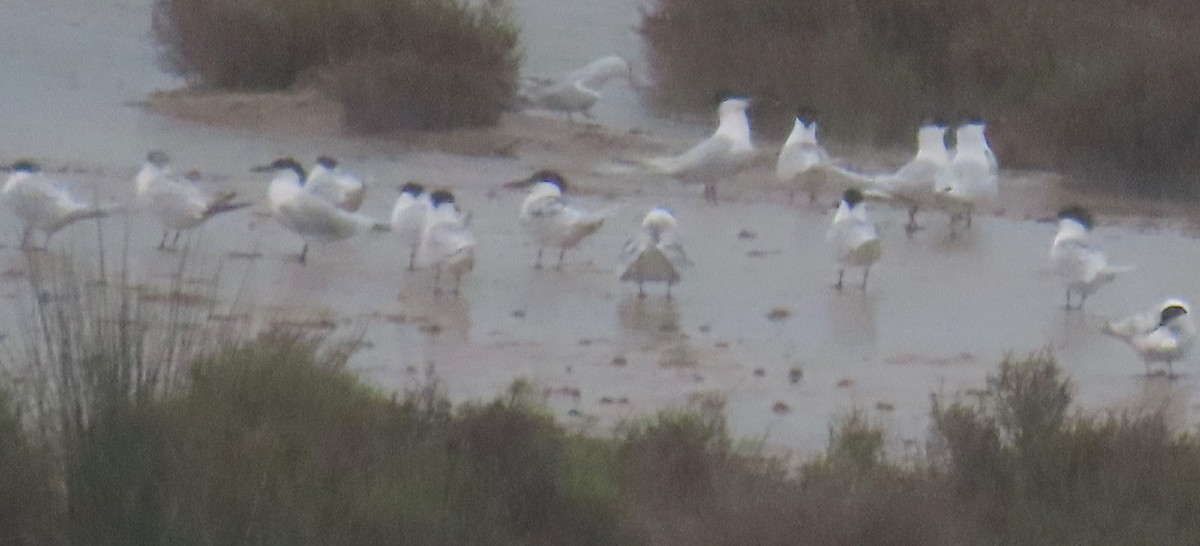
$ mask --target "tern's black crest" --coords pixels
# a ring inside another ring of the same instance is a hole
[[[741,99],[745,100],[749,98],[744,94],[733,92],[727,89],[720,89],[713,94],[713,105],[718,106],[727,100],[734,99]]]
[[[863,201],[864,197],[862,192],[856,188],[848,188],[843,195],[843,201],[852,207]]]
[[[986,123],[982,116],[976,115],[972,115],[965,118],[962,125],[985,125]]]
[[[556,171],[550,170],[540,170],[535,173],[532,178],[536,182],[543,182],[552,184],[558,187],[561,193],[566,194],[568,190],[568,186],[561,174]]]
[[[1161,312],[1159,325],[1162,326],[1166,325],[1169,321],[1180,316],[1187,314],[1187,310],[1181,305],[1167,305]]]
[[[455,204],[455,198],[451,191],[445,190],[434,190],[430,195],[431,203],[435,208],[440,205],[446,203]]]
[[[298,176],[302,183],[306,178],[306,173],[303,167],[294,158],[288,157],[276,159],[270,166],[272,168],[277,170],[290,169],[297,173]]]
[[[795,117],[806,123],[811,123],[817,121],[817,113],[812,107],[806,104],[799,104],[794,110]]]
[[[922,127],[930,126],[947,127],[948,125],[946,119],[942,117],[935,116],[931,116],[922,119],[921,124]]]
[[[338,161],[330,156],[323,155],[317,158],[316,163],[320,165],[329,170],[335,169],[338,165]]]
[[[409,194],[415,197],[421,195],[425,190],[424,186],[418,183],[410,181],[406,183],[400,188],[400,192],[403,193]]]
[[[1083,207],[1078,205],[1073,205],[1063,208],[1058,215],[1058,219],[1072,219],[1084,226],[1089,231],[1093,228],[1094,222],[1093,217],[1089,211]]]
[[[17,172],[35,173],[40,171],[40,167],[35,161],[24,159],[15,162],[8,168],[12,171]]]
[[[164,167],[169,164],[170,160],[168,155],[165,151],[156,149],[148,152],[146,161],[157,167]]]

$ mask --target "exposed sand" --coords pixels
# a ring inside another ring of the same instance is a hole
[[[373,136],[372,141],[399,143],[406,149],[470,156],[524,158],[578,174],[605,176],[605,161],[619,165],[637,158],[677,152],[686,148],[691,142],[635,130],[624,132],[610,130],[595,123],[568,123],[564,118],[546,113],[505,113],[496,126],[433,132],[402,132]],[[142,104],[147,110],[191,122],[267,135],[355,138],[342,122],[342,107],[333,99],[316,90],[255,93],[231,93],[186,89],[154,92]],[[1190,232],[1200,230],[1193,203],[1122,196],[1089,190],[1085,181],[1069,181],[1054,173],[1010,170],[1003,173],[1003,190],[993,212],[998,215],[1028,220],[1050,218],[1061,206],[1075,202],[1093,209],[1109,225],[1121,224],[1138,228],[1172,227]],[[739,195],[724,195],[724,199],[777,199],[786,189],[770,175],[779,142],[759,142],[760,151],[758,165],[739,180]],[[869,173],[895,169],[908,159],[908,150],[882,150],[833,144],[830,149],[850,167]],[[606,181],[605,191],[620,191],[621,176]]]

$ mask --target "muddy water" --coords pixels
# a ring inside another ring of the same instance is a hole
[[[813,450],[824,446],[830,421],[854,408],[868,409],[888,426],[895,446],[924,437],[931,392],[950,396],[976,386],[1006,353],[1051,348],[1074,380],[1083,405],[1108,409],[1167,407],[1178,424],[1194,423],[1197,377],[1192,358],[1178,380],[1146,379],[1133,352],[1098,332],[1105,317],[1139,310],[1171,294],[1199,301],[1200,281],[1188,266],[1200,262],[1196,240],[1170,231],[1101,226],[1094,236],[1115,261],[1140,267],[1090,299],[1086,312],[1062,311],[1062,287],[1047,270],[1046,255],[1054,225],[999,217],[979,218],[970,234],[951,239],[940,216],[925,219],[931,227],[907,239],[901,212],[876,210],[885,238],[885,252],[865,291],[831,289],[837,271],[823,243],[829,211],[776,203],[750,179],[722,190],[735,200],[715,208],[704,205],[697,192],[659,179],[601,176],[604,166],[577,169],[586,208],[619,207],[602,231],[569,254],[563,270],[531,268],[536,250],[522,236],[515,217],[521,193],[496,189],[499,184],[561,159],[533,152],[513,158],[471,158],[432,153],[400,153],[383,143],[346,139],[287,139],[205,128],[154,116],[128,104],[152,89],[180,84],[154,69],[146,0],[96,6],[83,0],[47,3],[0,0],[0,68],[7,76],[0,85],[0,156],[33,155],[51,164],[79,166],[60,177],[111,202],[129,201],[131,173],[148,146],[165,147],[184,165],[204,169],[208,189],[233,188],[246,197],[261,198],[267,182],[246,172],[249,166],[283,153],[307,157],[325,149],[349,158],[360,173],[381,182],[417,179],[458,188],[479,239],[477,265],[457,299],[433,296],[430,273],[405,274],[406,250],[384,233],[312,249],[306,268],[289,260],[301,243],[268,219],[246,211],[218,219],[189,239],[191,277],[221,276],[218,315],[252,315],[254,324],[286,319],[363,335],[368,343],[351,364],[383,388],[411,388],[432,368],[454,400],[492,397],[518,377],[543,385],[553,408],[565,421],[603,428],[708,394],[726,395],[735,432],[786,449]],[[558,73],[611,50],[633,56],[635,5],[583,6],[562,12],[532,0],[516,3],[526,26],[527,60],[541,73]],[[676,210],[693,265],[668,302],[654,286],[644,301],[616,280],[615,261],[621,245],[648,207],[664,203]],[[181,254],[153,252],[161,232],[139,214],[105,220],[106,246],[112,255],[128,240],[131,268],[141,281],[162,282],[177,269]],[[644,118],[633,101],[617,98],[596,111],[603,125],[647,124],[653,132],[676,129]],[[0,250],[0,291],[14,301],[22,299],[22,259],[11,247]],[[61,232],[54,250],[86,254],[97,236],[94,223]],[[393,195],[382,189],[370,195],[363,211],[385,218]],[[20,317],[9,316],[6,334]]]

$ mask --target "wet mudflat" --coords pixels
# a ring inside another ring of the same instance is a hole
[[[494,397],[519,377],[542,385],[557,416],[602,431],[617,422],[714,394],[726,397],[735,434],[785,449],[820,450],[832,420],[855,407],[870,410],[887,423],[895,446],[925,437],[930,394],[952,396],[977,387],[1005,354],[1050,348],[1077,385],[1079,401],[1089,408],[1167,408],[1178,424],[1195,423],[1196,358],[1177,366],[1179,379],[1147,378],[1132,351],[1098,331],[1105,318],[1141,310],[1170,295],[1198,301],[1200,246],[1187,230],[1144,222],[1134,215],[1096,229],[1094,241],[1108,250],[1111,262],[1139,266],[1090,299],[1084,312],[1062,310],[1063,289],[1048,269],[1047,252],[1055,226],[1035,221],[1073,197],[1007,172],[1001,186],[1005,214],[978,218],[972,230],[952,239],[944,214],[922,215],[928,229],[906,238],[901,210],[874,210],[884,238],[884,254],[863,293],[851,272],[846,291],[835,292],[836,268],[824,241],[833,195],[822,206],[788,205],[765,168],[720,187],[727,201],[716,207],[705,205],[698,190],[612,166],[633,157],[682,148],[707,127],[677,127],[639,116],[634,106],[598,115],[601,127],[570,125],[542,116],[513,118],[523,143],[508,154],[473,156],[401,147],[393,141],[229,130],[182,122],[129,105],[150,91],[179,84],[155,71],[146,29],[148,2],[99,7],[83,2],[41,6],[0,0],[6,16],[0,40],[16,43],[36,23],[43,33],[71,37],[55,49],[15,48],[0,61],[15,77],[0,85],[0,157],[36,156],[83,195],[114,203],[130,202],[133,174],[148,147],[169,149],[181,168],[200,168],[206,190],[233,189],[246,199],[262,201],[268,180],[247,170],[282,154],[308,161],[322,152],[341,156],[348,167],[374,182],[362,211],[386,219],[398,184],[408,180],[455,188],[478,238],[476,270],[466,278],[460,298],[433,295],[431,272],[406,273],[407,250],[387,233],[311,248],[307,267],[291,260],[301,242],[270,219],[248,210],[217,219],[187,239],[188,253],[157,253],[160,228],[134,211],[104,220],[102,236],[109,270],[119,267],[121,249],[129,245],[129,271],[141,282],[165,286],[186,259],[185,277],[219,281],[215,302],[205,302],[210,320],[254,328],[276,321],[339,335],[361,334],[366,342],[351,363],[364,377],[386,390],[418,386],[432,369],[453,400]],[[604,228],[568,256],[563,270],[532,268],[536,250],[520,231],[515,214],[523,194],[499,186],[547,165],[561,168],[579,187],[584,207],[616,209]],[[669,302],[654,285],[642,301],[635,287],[617,282],[618,252],[647,209],[664,204],[675,210],[692,265]],[[0,294],[9,302],[0,333],[17,336],[28,292],[26,262],[11,236],[0,236]],[[90,262],[97,246],[97,224],[88,221],[59,233],[49,253]],[[544,55],[542,68],[554,74],[571,60]],[[89,51],[104,51],[111,65],[96,73]],[[1120,211],[1123,203],[1110,200],[1105,209]],[[15,83],[37,81],[35,91]]]

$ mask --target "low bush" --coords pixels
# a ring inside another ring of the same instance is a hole
[[[756,127],[777,134],[789,126],[797,104],[818,112],[823,134],[842,141],[909,145],[920,120],[933,117],[951,120],[980,116],[989,121],[993,146],[1005,166],[1061,169],[1122,190],[1147,195],[1193,194],[1200,159],[1200,74],[1187,68],[1200,51],[1200,39],[1190,31],[1198,17],[1177,0],[1123,0],[1042,2],[1037,0],[855,0],[841,3],[824,0],[656,0],[645,12],[641,26],[656,87],[651,102],[666,111],[709,112],[714,91],[733,90],[761,97],[755,116]]]
[[[990,542],[1052,544],[1072,543],[1121,544],[1142,542],[1151,537],[1159,544],[1188,544],[1200,539],[1200,519],[1194,516],[1200,505],[1200,444],[1193,435],[1178,436],[1169,432],[1162,415],[1091,417],[1069,415],[1072,386],[1062,377],[1055,361],[1044,353],[1024,360],[1007,359],[975,402],[934,403],[933,413],[937,446],[934,455],[951,484],[959,530],[968,530],[973,542]]]
[[[649,545],[826,544],[1195,544],[1200,535],[1200,440],[1170,432],[1161,414],[1085,417],[1072,408],[1073,388],[1049,354],[1006,359],[976,395],[932,404],[933,430],[927,456],[899,463],[888,458],[886,431],[865,412],[853,411],[832,427],[827,452],[796,465],[730,439],[721,400],[705,397],[699,410],[670,411],[625,425],[613,438],[590,437],[570,431],[547,414],[532,386],[519,382],[499,400],[451,406],[432,383],[417,391],[386,398],[344,369],[355,346],[277,330],[250,340],[192,346],[188,363],[171,369],[188,377],[171,381],[145,330],[123,283],[52,284],[35,271],[40,317],[55,323],[29,367],[8,366],[10,370],[56,370],[47,391],[69,390],[75,378],[89,379],[67,404],[34,394],[8,399],[0,388],[0,542],[7,544],[523,544]],[[89,286],[116,299],[80,307],[79,292]],[[186,321],[167,324],[168,338],[183,342]],[[159,375],[129,374],[141,362]],[[89,316],[68,319],[68,308]]]
[[[16,406],[7,390],[0,389],[0,543],[20,546],[27,545],[52,544],[61,540],[61,530],[58,525],[62,517],[62,510],[52,484],[52,467],[45,449],[31,442],[25,433]]]
[[[354,130],[373,132],[401,129],[435,129],[494,123],[513,96],[518,69],[517,30],[505,0],[489,0],[480,4],[463,0],[265,0],[254,2],[223,0],[156,0],[153,26],[166,68],[200,85],[230,90],[267,90],[288,88],[302,80],[315,83],[336,97],[344,107],[347,124]]]

